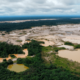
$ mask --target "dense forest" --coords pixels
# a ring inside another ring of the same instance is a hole
[[[80,80],[80,78],[74,75],[72,75],[72,73],[70,71],[66,70],[61,67],[56,67],[56,65],[55,65],[50,62],[49,63],[45,62],[44,61],[42,58],[42,50],[43,46],[40,45],[40,43],[34,40],[32,40],[31,43],[25,44],[21,47],[24,49],[24,48],[28,48],[29,52],[29,55],[36,55],[33,57],[29,57],[29,56],[23,59],[19,58],[17,59],[17,63],[22,64],[23,64],[29,67],[29,69],[25,71],[18,73],[17,73],[13,71],[9,71],[7,68],[8,65],[13,63],[12,62],[11,60],[7,61],[5,59],[3,63],[0,63],[0,80]],[[36,53],[33,53],[34,52]]]
[[[26,43],[23,45],[22,46],[23,49],[28,48],[29,55],[28,53],[29,56],[37,55],[37,53],[41,53],[40,50],[41,52],[41,48],[42,46],[38,44],[43,43],[45,42],[42,42],[33,40],[29,43]]]
[[[53,25],[64,24],[72,23],[70,24],[76,24],[80,23],[80,19],[74,19],[64,18],[64,19],[50,20],[43,20],[35,21],[31,21],[20,23],[0,23],[0,31],[10,31],[18,29],[27,29],[33,27],[45,25],[49,26]]]
[[[0,42],[0,55],[1,59],[3,56],[3,58],[8,57],[9,54],[19,54],[17,53],[21,54],[23,53],[23,52],[21,47],[17,45],[9,44],[5,42]]]

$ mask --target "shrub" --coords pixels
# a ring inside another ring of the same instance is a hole
[[[80,45],[74,45],[74,47],[75,49],[80,48]]]
[[[13,64],[13,62],[10,58],[8,61],[8,64]]]
[[[22,42],[22,40],[15,40],[18,42]]]
[[[4,59],[3,59],[4,62],[8,60]]]
[[[10,58],[15,58],[17,57],[13,55],[9,55],[12,57]]]
[[[23,59],[19,58],[18,57],[17,62],[18,64],[22,64],[23,63]]]
[[[75,45],[70,42],[66,42],[63,44],[68,45],[74,46],[72,45]]]
[[[6,34],[1,34],[4,35]]]

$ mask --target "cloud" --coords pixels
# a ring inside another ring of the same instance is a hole
[[[21,2],[23,0],[5,0],[8,2]]]
[[[69,15],[73,14],[78,15],[80,14],[79,10],[80,10],[79,8],[80,6],[79,2],[80,4],[80,0],[0,0],[0,15],[57,15],[55,14],[60,15],[64,15],[71,14]]]
[[[46,2],[48,0],[30,0],[35,3],[42,4]]]

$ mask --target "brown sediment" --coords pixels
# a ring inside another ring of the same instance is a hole
[[[3,62],[3,58],[0,58],[0,62]]]

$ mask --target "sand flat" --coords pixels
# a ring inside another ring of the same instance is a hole
[[[80,36],[76,35],[72,35],[68,36],[64,36],[66,37],[62,39],[64,41],[68,41],[74,43],[80,44]]]
[[[47,47],[45,46],[47,46],[56,44],[54,42],[45,40],[37,40],[39,41],[43,41],[45,43],[40,45]]]
[[[66,58],[70,60],[75,61],[80,63],[80,49],[78,49],[74,51],[65,50],[61,50],[57,52],[59,53],[57,55],[61,57]]]

